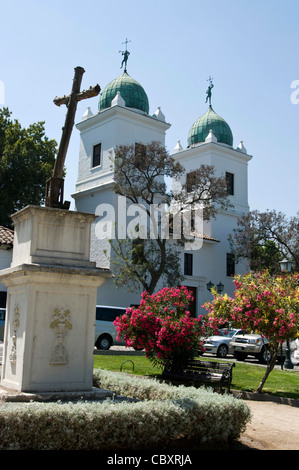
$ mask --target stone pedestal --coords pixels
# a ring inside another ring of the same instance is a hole
[[[108,271],[99,269],[89,260],[90,230],[95,215],[41,207],[29,206],[13,215],[15,234],[13,254],[11,267],[0,272],[0,280],[7,288],[7,305],[1,385],[18,391],[31,392],[92,390],[92,384],[95,313],[97,289],[111,275]]]

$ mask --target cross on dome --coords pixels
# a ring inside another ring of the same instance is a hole
[[[126,50],[124,51],[120,51],[118,52],[122,53],[123,58],[120,69],[121,68],[125,65],[124,72],[127,73],[127,64],[128,58],[130,54],[131,53],[127,50],[127,46],[128,42],[131,42],[131,40],[127,41],[129,40],[126,38],[126,42],[121,43],[126,45]]]
[[[206,101],[206,103],[209,99],[209,104],[211,107],[211,99],[212,93],[212,89],[214,86],[212,82],[212,79],[210,75],[209,78],[207,81],[209,81],[209,85],[208,89],[206,93],[207,94]]]

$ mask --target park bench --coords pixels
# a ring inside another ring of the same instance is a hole
[[[194,359],[195,360],[190,360],[185,364],[166,366],[163,371],[162,378],[166,380],[170,380],[172,383],[176,382],[183,383],[187,382],[195,386],[198,385],[208,385],[214,388],[219,388],[222,394],[225,387],[229,393],[232,379],[232,369],[235,365],[235,363],[223,362],[205,361]]]

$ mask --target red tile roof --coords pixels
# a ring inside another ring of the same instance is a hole
[[[220,241],[217,239],[209,236],[202,233],[196,232],[192,230],[193,231],[190,231],[188,235],[189,235],[191,239],[193,237],[209,241],[211,241],[219,243]]]
[[[14,236],[14,231],[10,229],[0,226],[0,246],[3,245],[8,245],[12,247],[13,246]]]

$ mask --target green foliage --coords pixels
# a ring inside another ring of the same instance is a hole
[[[56,141],[48,139],[45,135],[44,123],[40,122],[32,124],[27,128],[22,128],[20,124],[17,120],[13,121],[10,119],[11,114],[7,108],[0,109],[0,188],[1,192],[0,209],[0,225],[11,227],[12,223],[10,217],[10,215],[28,205],[39,205],[44,201],[46,180],[51,176],[54,166],[56,150]]]
[[[238,225],[233,231],[230,237],[231,250],[234,254],[237,261],[241,259],[247,259],[251,270],[258,272],[266,269],[273,274],[278,274],[280,270],[279,262],[285,257],[292,260],[295,271],[299,271],[299,211],[296,216],[288,218],[282,213],[273,210],[264,212],[253,211],[238,220]]]

